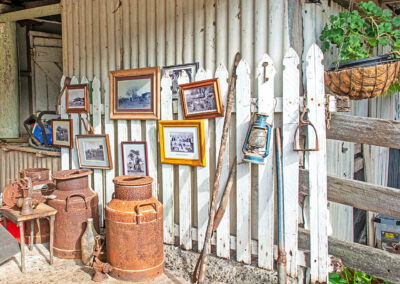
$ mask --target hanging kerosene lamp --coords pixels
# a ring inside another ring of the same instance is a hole
[[[256,119],[250,125],[242,149],[244,156],[243,160],[247,162],[258,164],[264,164],[264,159],[268,156],[269,152],[270,138],[272,130],[271,126],[266,121],[268,116],[263,113],[256,113]]]

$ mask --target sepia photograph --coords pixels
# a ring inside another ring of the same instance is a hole
[[[147,142],[134,142],[121,142],[122,153],[123,163],[123,175],[148,175],[148,166]]]
[[[171,151],[174,152],[192,153],[194,152],[194,148],[193,133],[189,132],[173,132],[175,133],[170,133],[170,138],[169,136]]]
[[[180,121],[159,121],[160,149],[161,162],[163,163],[184,165],[201,166],[206,166],[205,147],[204,121],[200,120],[194,120],[186,121],[182,120]]]
[[[87,141],[83,143],[84,147],[85,159],[88,161],[104,161],[105,157],[104,153],[104,149],[102,141]]]
[[[76,137],[78,157],[80,168],[112,169],[112,161],[111,156],[109,139],[108,135],[96,135],[92,134],[90,135],[77,135]]]
[[[151,119],[159,119],[160,111],[160,96],[159,92],[160,80],[160,67],[152,67],[146,68],[124,70],[110,71],[110,119],[138,119],[142,120]]]
[[[198,69],[199,63],[190,63],[192,64],[175,65],[171,66],[167,66],[163,68],[163,76],[166,72],[167,73],[171,79],[172,83],[172,93],[175,95],[179,93],[179,91],[178,78],[182,71],[184,71],[188,74],[189,80],[189,82],[193,82],[195,76]]]
[[[67,113],[79,113],[86,112],[86,114],[89,110],[89,104],[88,85],[86,84],[79,84],[77,85],[71,85],[67,87],[66,92],[66,109]]]
[[[211,79],[207,80],[180,85],[180,90],[181,104],[183,112],[184,119],[203,119],[208,118],[219,117],[223,116],[223,105],[219,85],[219,79]]]
[[[55,147],[63,147],[72,148],[73,146],[73,140],[71,139],[72,131],[72,120],[66,119],[56,119],[52,120],[52,142]]]

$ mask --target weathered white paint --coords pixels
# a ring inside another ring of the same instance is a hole
[[[210,193],[210,176],[209,169],[210,171],[209,158],[210,153],[209,128],[209,123],[208,119],[204,119],[204,131],[205,139],[206,167],[196,167],[197,175],[197,197],[198,219],[198,248],[200,252],[204,245],[204,240],[206,232],[208,220],[209,205]],[[195,81],[200,81],[212,78],[211,77],[211,74],[209,74],[201,67],[196,74]]]
[[[169,164],[162,164],[162,190],[164,217],[164,242],[170,244],[174,244],[175,241],[174,236],[174,180],[173,165]],[[166,73],[161,80],[161,102],[162,106],[161,119],[164,120],[173,120],[172,107],[172,93],[171,88],[172,82],[169,76]]]
[[[251,177],[250,164],[243,161],[242,146],[247,133],[250,119],[250,109],[251,105],[250,92],[250,70],[246,60],[241,60],[237,68],[236,73],[238,77],[236,84],[236,129],[237,133],[236,140],[237,170],[236,186],[237,206],[237,261],[249,264],[251,263],[251,252],[250,248],[251,236],[251,217],[250,213],[251,199]]]
[[[73,132],[72,139],[74,139],[74,143],[76,140],[76,135],[78,135],[80,134],[79,121],[79,117],[77,113],[73,113],[71,114],[70,115],[71,120],[72,118]],[[71,148],[71,168],[74,169],[78,169],[79,167],[78,156],[77,149],[75,146],[72,150]],[[78,84],[79,84],[77,77],[73,76],[71,79],[71,85]]]
[[[183,165],[178,166],[179,176],[179,209],[180,239],[180,243],[181,247],[188,250],[192,248],[191,230],[192,218],[192,204],[191,191],[192,175],[191,166]],[[182,84],[189,83],[189,78],[186,72],[182,71],[178,79],[178,84]],[[178,107],[178,120],[182,120],[183,118],[182,108]],[[180,102],[177,104],[180,106]]]
[[[283,60],[284,69],[283,74],[283,88],[282,141],[283,155],[282,159],[283,169],[284,201],[285,239],[285,247],[287,254],[287,271],[289,276],[297,278],[297,243],[298,221],[298,207],[299,171],[298,173],[299,165],[298,152],[293,151],[294,136],[299,122],[299,93],[300,73],[297,67],[299,64],[299,58],[294,49],[290,48],[286,54]]]
[[[311,127],[308,127],[308,147],[314,147],[317,134],[319,141],[319,151],[308,152],[309,167],[310,207],[310,237],[311,279],[312,283],[318,282],[323,282],[328,280],[328,246],[327,223],[327,180],[326,157],[326,136],[325,113],[325,101],[324,80],[323,76],[324,70],[322,63],[323,55],[319,47],[313,43],[307,54],[307,105],[309,109],[309,114],[308,118],[315,126],[317,133],[314,133]]]
[[[226,258],[230,258],[230,244],[229,240],[230,234],[230,202],[228,202],[224,216],[220,222],[219,226],[216,232],[217,248],[217,255]],[[224,111],[227,105],[228,89],[228,84],[227,80],[229,75],[227,70],[224,65],[220,64],[217,69],[215,75],[216,78],[219,78],[222,99],[223,101]],[[224,160],[222,168],[220,187],[218,195],[218,199],[220,202],[229,174],[229,138],[228,136],[226,151],[225,149]],[[221,143],[223,128],[224,121],[224,117],[220,117],[215,119],[215,133],[216,143],[215,141],[216,149],[215,153],[216,155],[216,164],[218,157]]]
[[[114,121],[110,120],[109,97],[109,80],[104,83],[105,88],[104,99],[106,103],[104,104],[105,116],[105,134],[109,134],[110,145],[111,157],[114,163],[115,163],[115,157],[114,128]],[[111,201],[114,187],[113,179],[115,176],[115,169],[111,169],[113,170],[106,170],[105,173],[106,190],[105,195],[105,204],[107,204]]]
[[[273,132],[272,128],[274,123],[274,114],[276,103],[274,96],[274,79],[276,72],[272,59],[265,53],[257,65],[258,93],[258,112],[268,114],[267,123],[271,125],[271,138],[269,148],[269,154],[264,161],[264,165],[259,165],[258,168],[258,250],[258,266],[272,270],[274,265],[272,252],[274,243],[274,218],[270,217],[274,215],[274,187],[275,189],[274,180],[274,145]],[[265,63],[268,66],[264,67]]]
[[[70,169],[69,168],[69,163],[70,153],[70,149],[66,148],[61,148],[61,169],[64,170]],[[68,115],[66,112],[66,102],[65,91],[64,91],[60,101],[59,112],[62,119],[68,119]],[[60,85],[61,89],[64,87],[64,83],[66,76],[63,76],[61,80],[61,84]]]

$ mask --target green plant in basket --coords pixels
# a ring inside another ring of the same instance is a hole
[[[375,49],[379,46],[386,47],[390,47],[389,53],[397,58],[400,57],[400,16],[395,16],[391,10],[378,7],[374,2],[360,2],[361,15],[357,10],[342,12],[337,16],[333,15],[330,18],[329,24],[326,24],[320,36],[322,43],[322,49],[325,53],[331,46],[335,46],[338,50],[339,62],[360,59],[372,56]]]
[[[372,57],[378,47],[382,47],[392,59],[400,58],[400,16],[395,15],[391,10],[376,6],[374,2],[359,2],[360,11],[355,10],[351,11],[341,12],[337,15],[332,15],[322,31],[320,37],[322,44],[322,51],[326,52],[332,47],[336,48],[338,52],[338,59],[336,63],[342,63],[350,61]],[[398,82],[394,82],[385,94],[390,94],[400,91],[400,86]]]
[[[381,280],[377,278],[358,271],[354,271],[346,268],[344,268],[342,272],[343,273],[330,273],[329,276],[329,284],[370,284],[374,283],[379,284],[394,284],[388,281],[382,280]]]

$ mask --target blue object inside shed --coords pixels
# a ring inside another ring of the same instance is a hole
[[[36,122],[33,129],[33,135],[42,143],[44,143],[44,140],[42,131],[40,127]],[[52,145],[52,130],[51,125],[48,125],[47,128],[45,128],[46,135],[48,143],[48,145]]]

